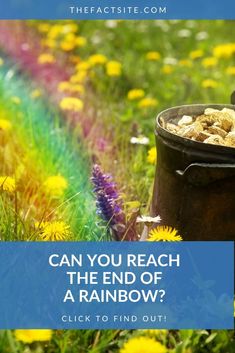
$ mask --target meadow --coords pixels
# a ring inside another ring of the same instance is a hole
[[[158,153],[155,147],[155,117],[161,110],[177,105],[199,103],[229,103],[231,94],[235,89],[235,60],[234,21],[110,21],[0,21],[0,234],[1,241],[15,240],[38,241],[123,240],[134,241],[139,240],[144,225],[156,225],[149,231],[149,241],[183,240],[183,235],[170,227],[161,227],[157,218],[148,217]],[[235,331],[187,330],[138,330],[132,331],[110,330],[104,331],[16,330],[12,331],[0,331],[0,353],[8,353],[167,353],[232,353],[235,349]]]

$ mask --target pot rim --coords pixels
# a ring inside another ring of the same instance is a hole
[[[207,104],[192,104],[176,106],[166,109],[162,111],[158,114],[156,118],[155,133],[156,136],[159,135],[166,139],[179,144],[189,147],[210,152],[221,154],[231,154],[235,156],[235,147],[223,146],[211,144],[207,144],[199,141],[195,141],[188,138],[182,137],[174,134],[161,126],[160,122],[160,118],[163,117],[164,119],[164,115],[170,112],[174,112],[176,113],[181,110],[185,111],[185,109],[194,107],[199,109],[199,107],[203,109],[203,112],[207,108],[215,108],[213,109],[220,108],[229,108],[235,110],[235,105],[229,104],[220,104],[211,103]],[[182,113],[186,115],[186,112]]]

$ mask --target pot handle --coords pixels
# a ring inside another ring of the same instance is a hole
[[[222,164],[196,163],[192,163],[184,170],[176,170],[176,174],[181,178],[190,184],[197,186],[205,186],[214,182],[225,179],[235,176],[235,164]]]
[[[230,100],[232,105],[235,105],[235,91],[233,91],[231,95]]]

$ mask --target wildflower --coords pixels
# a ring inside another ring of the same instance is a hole
[[[13,193],[16,189],[16,183],[15,178],[8,176],[1,176],[0,179],[0,188],[4,191],[8,191],[6,192]]]
[[[166,347],[152,338],[148,337],[134,337],[132,338],[131,338],[125,343],[124,344],[119,353],[166,353],[167,351]]]
[[[48,48],[52,49],[56,47],[57,45],[56,40],[49,38],[45,38],[47,39],[44,39],[41,41],[42,45]]]
[[[156,99],[148,97],[149,98],[144,98],[139,101],[138,107],[141,108],[154,107],[158,105],[158,101]]]
[[[145,93],[144,90],[140,89],[133,89],[129,91],[127,95],[128,100],[136,100],[141,98],[144,97]]]
[[[4,119],[0,119],[0,130],[4,131],[8,131],[11,130],[12,126],[11,122],[8,120]]]
[[[235,43],[227,43],[225,44],[219,45],[214,48],[213,51],[213,56],[215,56],[217,58],[229,58],[235,54]]]
[[[206,57],[208,58],[204,58],[202,61],[202,66],[206,68],[208,68],[216,66],[218,62],[218,59],[214,57]]]
[[[57,86],[59,92],[64,92],[69,91],[70,85],[71,85],[69,81],[62,81],[58,84],[58,88]]]
[[[116,61],[109,61],[106,65],[106,72],[108,76],[119,76],[121,75],[122,65],[120,62]]]
[[[162,71],[161,69],[162,73],[163,73],[167,75],[171,74],[174,70],[173,66],[171,65],[165,65],[162,67]]]
[[[66,97],[61,100],[59,105],[62,110],[65,110],[77,112],[81,111],[83,108],[83,102],[79,98],[73,97]]]
[[[51,176],[46,179],[43,185],[46,192],[52,196],[61,196],[65,193],[64,192],[68,186],[67,180],[62,176],[61,175],[57,175],[55,176]]]
[[[157,61],[161,59],[161,54],[159,52],[155,51],[151,51],[146,54],[146,59],[150,61]]]
[[[187,29],[182,29],[180,30],[179,30],[177,34],[178,34],[178,37],[182,38],[186,38],[190,37],[192,33],[191,30]]]
[[[121,200],[117,190],[116,185],[113,181],[111,176],[103,173],[98,165],[94,165],[91,179],[94,185],[94,191],[96,195],[96,200],[97,212],[108,224],[116,240],[131,240],[135,237],[135,233],[133,229],[127,227],[125,216],[122,205],[122,200]]]
[[[177,230],[171,227],[165,226],[157,226],[157,227],[153,229],[149,232],[149,236],[148,241],[181,241],[182,239],[182,237],[176,233],[178,233],[178,231]]]
[[[47,34],[48,38],[52,39],[56,39],[63,31],[63,26],[59,24],[54,24],[56,25],[51,26]]]
[[[69,92],[74,93],[78,93],[83,94],[84,92],[84,87],[80,84],[71,84],[69,87]]]
[[[76,74],[71,76],[70,78],[70,82],[73,83],[80,83],[84,82],[87,76],[87,72],[84,70],[77,72]]]
[[[183,60],[179,60],[179,66],[186,67],[192,67],[192,61],[188,59],[181,59]]]
[[[130,142],[132,144],[147,145],[149,144],[149,138],[144,136],[141,136],[137,137],[131,137]]]
[[[106,63],[107,61],[107,57],[101,54],[93,54],[95,55],[91,55],[88,60],[92,67],[93,66],[98,65],[102,65]]]
[[[4,63],[4,60],[0,57],[0,65],[1,67]]]
[[[66,34],[67,33],[76,33],[78,30],[78,24],[73,22],[65,24],[64,23],[62,30],[62,32]]]
[[[35,225],[38,230],[39,228],[40,234],[40,238],[45,241],[62,241],[68,239],[71,235],[70,226],[64,222],[62,221],[54,221],[50,222],[43,222],[40,224],[38,223]]]
[[[165,59],[164,57],[164,61],[163,59],[164,64],[169,65],[175,65],[179,62],[178,61],[176,58],[172,57],[166,57]]]
[[[60,47],[62,50],[68,52],[66,51],[71,51],[75,48],[76,44],[75,41],[63,39],[65,40],[61,41],[60,46]]]
[[[154,217],[148,216],[140,216],[142,217],[137,217],[136,222],[139,223],[159,223],[161,221],[161,217],[159,216]]]
[[[124,221],[123,215],[121,207],[121,203],[119,200],[119,196],[115,184],[112,180],[111,176],[107,174],[103,174],[99,166],[94,164],[93,171],[91,179],[95,187],[94,192],[98,195],[97,201],[97,205],[99,209],[99,214],[101,214],[106,221],[110,222],[111,225],[116,223],[117,221],[123,223]]]
[[[207,32],[203,31],[202,32],[198,32],[195,37],[196,39],[196,40],[200,41],[208,39],[209,36]]]
[[[78,62],[76,66],[77,71],[78,70],[82,70],[86,71],[90,69],[91,64],[87,61],[80,61],[82,62]]]
[[[148,152],[147,161],[151,164],[155,164],[157,159],[157,152],[156,147],[152,147],[152,148],[148,150]]]
[[[108,28],[116,28],[118,24],[118,21],[116,20],[106,20],[105,22],[105,26]]]
[[[48,53],[43,53],[39,55],[38,59],[38,63],[42,65],[45,64],[51,64],[55,62],[55,58],[52,54]]]
[[[87,43],[87,39],[85,37],[79,36],[77,37],[76,38],[76,46],[78,47],[82,47],[86,45]]]
[[[13,96],[12,95],[11,100],[14,104],[19,105],[21,103],[21,99],[17,96]]]
[[[201,86],[204,88],[214,88],[218,87],[219,83],[218,85],[218,82],[212,79],[206,79],[202,81]]]
[[[41,96],[42,94],[42,93],[40,89],[36,89],[32,91],[31,94],[31,98],[37,98]]]
[[[200,49],[196,49],[198,50],[194,50],[189,53],[189,57],[194,60],[197,59],[201,58],[204,54],[204,51]]]
[[[235,66],[231,66],[226,69],[226,74],[233,76],[235,75]]]
[[[83,94],[84,92],[84,87],[80,84],[73,84],[67,81],[63,81],[59,83],[58,87],[58,91],[61,92],[66,92],[79,93]]]
[[[52,330],[46,329],[30,329],[26,330],[18,329],[20,330],[15,330],[14,334],[15,334],[16,339],[25,343],[31,343],[35,341],[48,341],[51,339],[52,335]]]

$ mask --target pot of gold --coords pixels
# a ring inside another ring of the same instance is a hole
[[[162,219],[162,224],[175,227],[185,240],[235,240],[235,105],[211,105],[189,105],[176,107],[165,110],[158,115],[156,123],[156,140],[158,156],[151,209],[152,215],[160,215]]]

